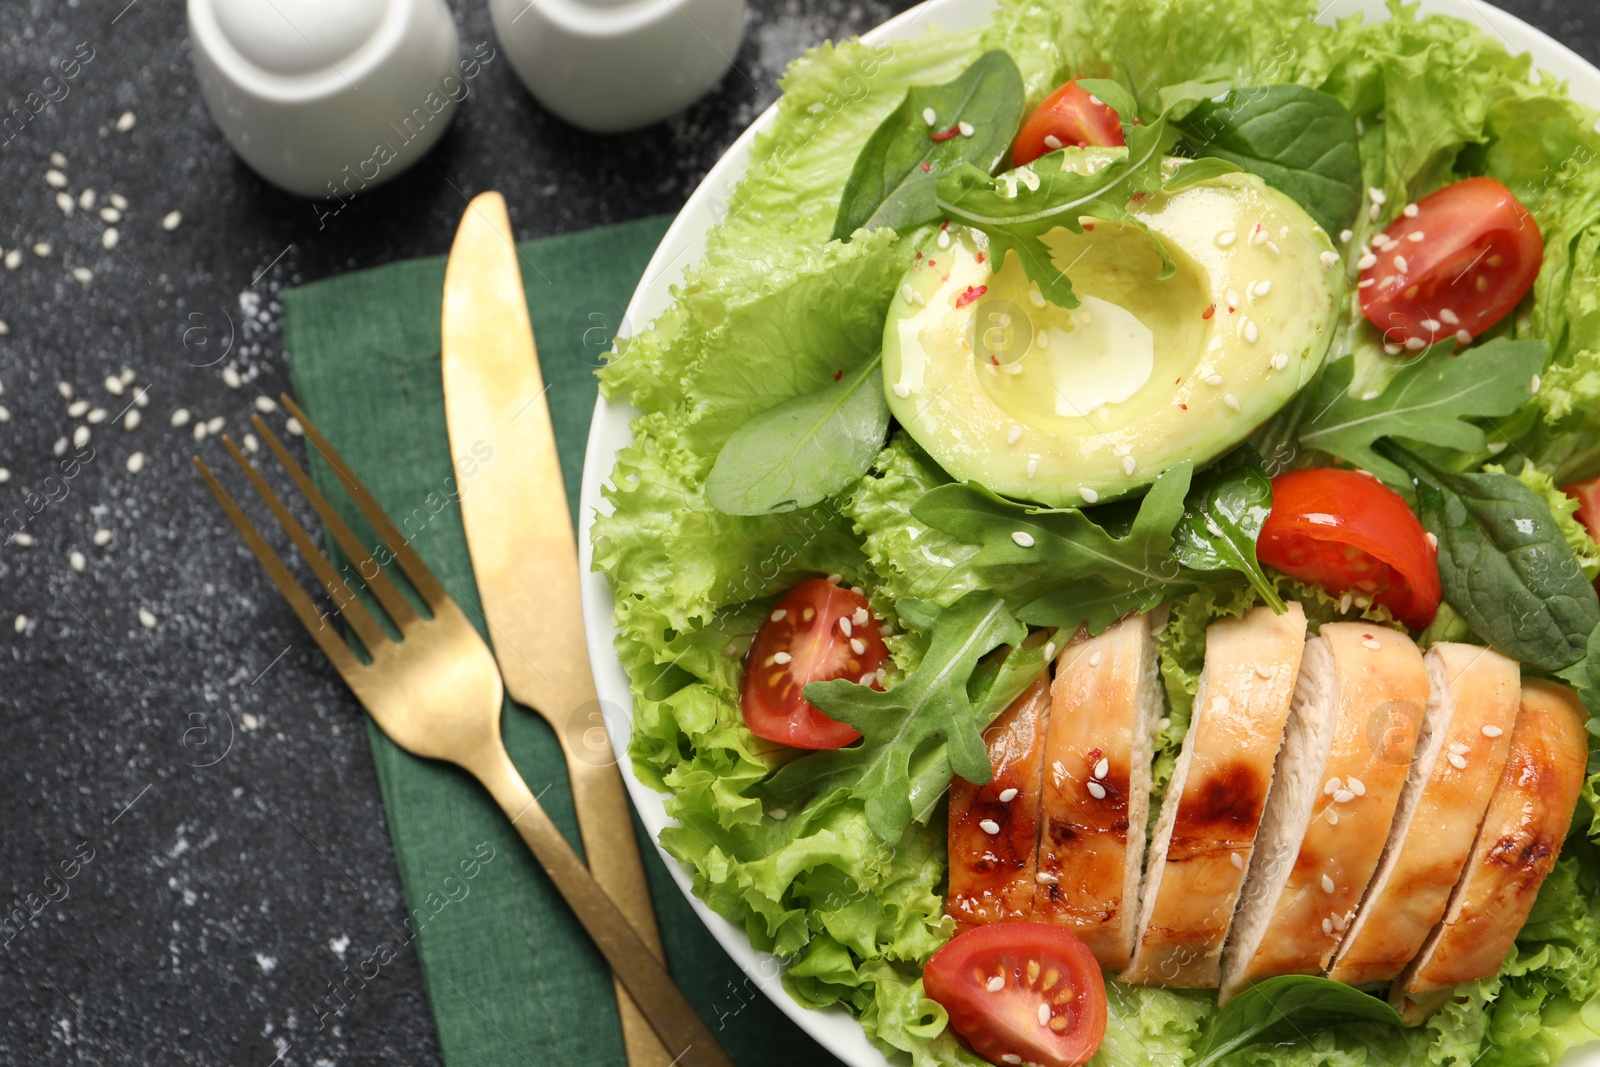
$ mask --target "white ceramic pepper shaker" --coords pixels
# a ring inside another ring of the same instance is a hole
[[[525,86],[547,109],[576,126],[599,132],[621,131],[649,124],[687,106],[715,85],[730,67],[743,33],[746,0],[488,0],[500,45]]]
[[[205,103],[230,144],[251,168],[272,183],[302,196],[346,198],[393,178],[421,158],[446,130],[478,67],[475,60],[462,61],[455,25],[442,0],[187,0],[192,57]]]

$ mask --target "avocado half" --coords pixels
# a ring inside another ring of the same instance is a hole
[[[1066,272],[1081,303],[1071,310],[1046,302],[1013,255],[999,265],[989,261],[983,236],[953,225],[929,240],[903,282],[887,317],[883,348],[884,391],[895,418],[953,478],[978,482],[1000,494],[1052,506],[1092,504],[1139,490],[1185,459],[1203,466],[1239,444],[1310,381],[1328,351],[1346,285],[1343,262],[1327,236],[1297,204],[1253,175],[1239,172],[1147,197],[1129,209],[1163,243],[1177,269],[1160,281],[1161,258],[1148,233],[1132,224],[1085,218],[1082,235],[1061,227],[1044,237],[1055,265]],[[1097,171],[1123,149],[1088,149],[1053,153],[1032,165]],[[1168,159],[1168,172],[1185,161]]]

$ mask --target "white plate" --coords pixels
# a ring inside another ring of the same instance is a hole
[[[594,515],[606,506],[600,490],[613,468],[617,451],[632,441],[629,424],[637,412],[630,404],[598,400],[587,446],[581,493],[581,511],[585,528],[580,541],[584,618],[588,649],[599,698],[608,706],[607,723],[629,792],[644,824],[655,840],[670,822],[661,795],[635,778],[626,750],[631,719],[631,697],[628,680],[614,653],[613,596],[607,577],[592,571],[593,550],[589,527]],[[670,300],[669,286],[678,282],[684,269],[699,259],[718,204],[724,202],[745,170],[753,137],[775,121],[776,104],[758,117],[708,173],[664,236],[628,306],[624,332],[635,332],[667,310]],[[772,1002],[821,1045],[851,1067],[887,1067],[889,1061],[869,1042],[858,1022],[841,1007],[810,1011],[792,1000],[782,988],[775,958],[753,948],[743,930],[716,914],[692,893],[690,872],[662,850],[664,862],[698,916],[731,957]],[[1572,98],[1600,109],[1600,71],[1570,50],[1515,17],[1478,0],[1422,0],[1421,14],[1447,14],[1478,24],[1503,39],[1511,52],[1530,52],[1539,68],[1569,83]],[[927,0],[862,36],[868,42],[916,39],[931,22],[948,31],[982,26],[994,8],[993,0]],[[1372,21],[1388,17],[1383,0],[1330,0],[1317,19],[1326,23],[1359,12]],[[1568,1058],[1568,1067],[1600,1067],[1600,1046],[1592,1045]]]

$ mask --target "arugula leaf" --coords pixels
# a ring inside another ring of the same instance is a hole
[[[1350,986],[1324,978],[1300,975],[1275,977],[1243,990],[1218,1011],[1195,1049],[1196,1057],[1189,1067],[1211,1067],[1235,1051],[1259,1043],[1303,1040],[1315,1032],[1344,1022],[1371,1022],[1402,1026],[1401,1016],[1385,1001]]]
[[[1362,199],[1362,171],[1355,121],[1343,104],[1328,94],[1293,83],[1231,90],[1222,101],[1205,100],[1178,123],[1196,156],[1222,158],[1258,175],[1301,205],[1329,236],[1337,233],[1354,219]]]
[[[1235,571],[1243,574],[1267,604],[1280,615],[1286,608],[1272,581],[1267,577],[1257,559],[1256,544],[1273,502],[1271,482],[1258,455],[1247,446],[1237,449],[1218,466],[1198,477],[1191,488],[1182,518],[1173,531],[1173,556],[1186,567],[1201,572]]]
[[[1398,372],[1387,387],[1376,397],[1349,395],[1355,360],[1346,358],[1326,365],[1312,415],[1300,424],[1299,441],[1302,446],[1320,450],[1368,470],[1391,485],[1409,486],[1407,473],[1372,450],[1376,440],[1389,435],[1471,453],[1484,451],[1488,442],[1484,430],[1472,420],[1508,416],[1529,400],[1533,376],[1544,370],[1550,354],[1544,341],[1497,338],[1452,356],[1453,341],[1434,345]]]
[[[730,515],[762,515],[811,506],[848,487],[864,475],[884,443],[891,417],[879,378],[881,354],[870,359],[842,379],[818,391],[785,402],[751,417],[730,436],[718,455],[706,483],[706,497],[715,509]]]
[[[938,178],[958,164],[973,164],[988,173],[1007,158],[1025,106],[1022,78],[1015,62],[1005,51],[987,51],[956,79],[938,86],[914,86],[862,147],[842,195],[831,237],[846,241],[858,228],[883,226],[903,230],[937,219],[940,214],[933,197]],[[965,122],[973,128],[972,135],[943,136]],[[931,128],[923,116],[931,108],[937,123]]]
[[[763,792],[777,803],[792,803],[841,791],[864,801],[867,824],[882,841],[896,843],[912,819],[911,768],[913,759],[926,749],[943,748],[946,755],[920,770],[919,779],[956,773],[974,783],[987,783],[993,772],[980,731],[1003,706],[991,709],[968,689],[982,656],[1003,645],[1019,645],[1028,633],[992,592],[972,592],[941,613],[926,603],[903,601],[896,608],[902,618],[929,624],[930,644],[920,663],[906,678],[884,692],[844,679],[811,683],[804,688],[805,698],[830,717],[855,727],[863,736],[862,742],[842,749],[814,753],[783,766],[767,783]]]
[[[1513,476],[1501,473],[1454,473],[1441,471],[1415,453],[1388,440],[1378,447],[1414,479],[1419,519],[1438,540],[1439,568],[1445,598],[1477,634],[1506,656],[1545,670],[1556,671],[1573,666],[1584,656],[1600,621],[1600,601],[1544,500]]]
[[[1192,463],[1186,462],[1160,475],[1143,499],[1129,527],[1120,534],[1098,524],[1080,509],[1043,509],[1009,501],[974,483],[947,484],[928,491],[911,508],[914,519],[978,548],[968,563],[1011,603],[1019,605],[1018,616],[1023,622],[1073,631],[1081,624],[1098,633],[1132,609],[1149,610],[1169,597],[1192,588],[1197,577],[1173,559],[1173,530],[1181,518],[1192,475]]]

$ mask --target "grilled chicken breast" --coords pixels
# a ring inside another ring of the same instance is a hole
[[[1153,729],[1163,707],[1155,640],[1147,615],[1123,619],[1095,638],[1080,634],[1060,655],[1052,688],[1042,793],[1042,823],[1037,862],[1036,920],[1068,926],[1084,940],[1105,970],[1119,970],[1128,964],[1133,942],[1147,821]]]
[[[1587,755],[1586,712],[1574,692],[1556,683],[1531,678],[1522,681],[1520,707],[1512,733],[1509,753],[1461,879],[1450,898],[1442,921],[1432,930],[1419,953],[1390,989],[1390,1001],[1413,1026],[1450,998],[1454,986],[1496,974],[1529,913],[1542,882],[1553,867],[1568,830],[1584,779]]]
[[[1405,633],[1364,622],[1327,623],[1306,645],[1284,744],[1280,752],[1256,848],[1222,960],[1220,1003],[1251,983],[1284,974],[1322,975],[1379,861],[1412,757],[1428,695],[1428,680],[1420,651]]]
[[[1049,677],[1042,677],[1026,690],[985,731],[988,754],[995,771],[989,783],[980,787],[955,776],[950,785],[948,829],[949,877],[947,912],[958,923],[958,931],[974,924],[1027,920],[1033,918],[1042,776],[1046,730],[1051,705]]]
[[[1220,620],[1207,629],[1205,662],[1187,731],[1151,842],[1134,956],[1121,980],[1134,983],[1206,989],[1218,985],[1220,957],[1264,809],[1305,643],[1306,620],[1300,605],[1292,602],[1281,617],[1265,606],[1252,609],[1241,618]]]
[[[1364,899],[1330,966],[1328,977],[1354,986],[1394,979],[1416,954],[1445,911],[1452,890],[1457,884],[1506,761],[1520,698],[1519,664],[1488,648],[1441,642],[1430,647],[1425,657],[1431,690],[1414,761],[1400,798],[1389,839]]]

